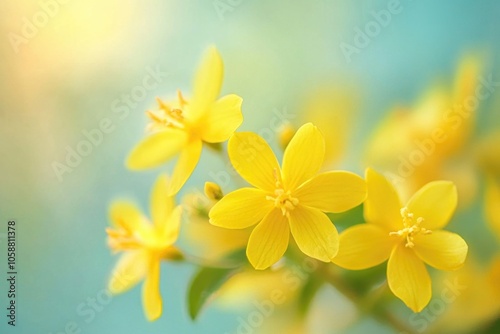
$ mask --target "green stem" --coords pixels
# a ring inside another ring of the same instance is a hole
[[[358,306],[361,311],[371,315],[382,323],[389,325],[401,333],[410,334],[415,334],[416,332],[408,326],[386,308],[382,306],[378,302],[383,293],[382,294],[379,290],[376,296],[368,299],[364,298],[350,287],[338,274],[329,269],[332,267],[321,263],[317,271],[318,275],[326,282],[333,286],[338,291],[348,298],[353,304]],[[381,291],[385,290],[385,287],[381,287]]]

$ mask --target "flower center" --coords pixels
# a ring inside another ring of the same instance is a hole
[[[117,252],[125,250],[135,249],[140,248],[142,244],[138,237],[131,231],[127,229],[121,227],[117,229],[109,228],[106,229],[106,233],[108,234],[108,245],[112,251]]]
[[[274,193],[275,196],[266,196],[266,199],[274,202],[275,207],[281,209],[283,216],[289,216],[289,211],[292,211],[298,205],[299,201],[297,198],[292,197],[290,191],[286,191],[281,188],[277,188]]]
[[[148,126],[148,131],[155,131],[164,129],[166,127],[182,129],[186,128],[184,120],[183,109],[188,103],[183,97],[181,92],[177,91],[177,100],[173,105],[169,105],[162,101],[161,99],[157,98],[157,102],[160,110],[151,111],[153,110],[148,110],[146,113],[152,122]]]
[[[266,196],[266,199],[272,201],[277,209],[278,207],[282,212],[283,216],[289,217],[289,212],[295,209],[295,207],[299,204],[299,200],[291,196],[291,191],[285,191],[282,186],[277,174],[277,170],[274,170],[274,174],[276,181],[276,189],[274,192],[274,196],[270,195]]]
[[[422,234],[427,235],[432,233],[432,231],[419,226],[423,223],[425,218],[419,217],[415,220],[414,214],[409,212],[407,208],[405,207],[400,210],[400,212],[402,217],[403,223],[404,228],[396,232],[390,232],[389,234],[390,236],[405,237],[406,241],[405,247],[412,248],[414,247],[414,241],[413,243],[414,236],[418,234]]]

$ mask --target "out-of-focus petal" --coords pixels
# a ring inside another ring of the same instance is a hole
[[[230,94],[223,97],[218,100],[210,107],[208,112],[204,119],[205,126],[202,130],[202,138],[205,142],[214,143],[222,142],[228,140],[235,130],[240,126],[243,121],[243,116],[241,110],[242,98],[234,94]]]
[[[178,129],[168,128],[164,130],[150,135],[144,139],[133,149],[128,158],[126,164],[129,169],[138,170],[156,167],[170,159],[181,151],[182,148],[187,144],[188,136],[186,132]]]
[[[489,179],[486,184],[485,207],[487,221],[492,229],[500,240],[500,184],[493,179]]]
[[[172,177],[168,191],[168,195],[171,196],[175,195],[182,187],[191,175],[197,164],[199,160],[201,154],[202,148],[202,144],[201,140],[193,140],[182,151],[174,169]]]
[[[142,295],[144,311],[147,319],[150,321],[154,321],[160,317],[162,312],[162,301],[160,291],[160,262],[157,258],[151,261],[145,281],[143,287]]]
[[[168,177],[162,173],[157,179],[153,187],[151,198],[150,211],[151,209],[151,217],[152,221],[155,226],[161,226],[165,224],[172,211],[174,207],[174,198],[168,195],[168,190],[169,184]]]
[[[124,253],[117,262],[112,272],[108,285],[110,292],[114,294],[119,294],[125,292],[133,287],[146,276],[149,258],[147,252],[140,250],[130,251]]]
[[[125,201],[116,201],[112,203],[109,213],[111,224],[115,227],[124,229],[129,232],[140,231],[147,229],[147,220],[140,211],[135,204]]]
[[[193,97],[190,103],[189,114],[189,118],[194,122],[205,115],[209,108],[217,98],[220,93],[224,72],[223,62],[221,57],[216,48],[213,46],[207,50],[197,71],[194,80]]]
[[[161,241],[165,245],[170,245],[176,242],[179,235],[182,211],[182,206],[178,205],[180,206],[175,207],[165,222],[163,226],[160,227],[160,233],[162,233]]]

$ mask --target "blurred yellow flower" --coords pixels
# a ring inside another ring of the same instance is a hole
[[[166,176],[160,176],[154,186],[151,199],[151,209],[152,225],[141,213],[134,204],[122,201],[113,203],[110,210],[110,219],[113,227],[107,229],[109,247],[115,252],[123,252],[113,271],[109,284],[109,290],[115,294],[124,292],[136,285],[140,280],[144,279],[143,292],[143,305],[147,319],[151,321],[155,320],[162,314],[162,301],[160,293],[160,260],[175,260],[183,257],[180,251],[173,245],[178,238],[181,215],[181,206],[174,207],[174,201],[167,193],[168,181]]]
[[[460,272],[449,272],[439,276],[438,281],[442,282],[437,290],[441,291],[440,300],[446,304],[445,310],[443,314],[436,318],[436,322],[430,325],[428,321],[422,322],[428,318],[417,319],[416,324],[421,324],[416,329],[422,332],[429,327],[429,332],[436,333],[476,333],[478,328],[485,328],[487,324],[490,324],[500,317],[500,288],[498,284],[500,280],[500,258],[498,255],[485,268],[472,258],[467,260],[466,264]]]
[[[147,137],[133,149],[127,161],[128,168],[137,170],[155,167],[165,162],[180,153],[178,161],[173,173],[168,194],[175,194],[184,185],[199,161],[203,142],[210,143],[217,143],[226,141],[241,124],[243,119],[241,109],[242,100],[239,96],[232,94],[217,99],[221,89],[223,77],[223,62],[215,47],[210,47],[195,77],[192,100],[186,100],[179,91],[177,100],[169,104],[158,99],[159,110],[147,112],[152,121],[149,128],[153,133]]]
[[[486,187],[485,202],[486,219],[489,224],[491,228],[496,234],[500,241],[500,182],[494,178],[490,177],[487,181]]]
[[[484,205],[486,219],[490,226],[500,240],[500,154],[498,154],[498,148],[500,144],[500,132],[497,131],[489,135],[479,142],[478,147],[478,164],[484,174],[486,179]]]
[[[384,262],[388,259],[387,278],[391,291],[415,312],[420,312],[428,303],[431,297],[431,281],[424,262],[438,269],[445,270],[455,270],[462,266],[467,255],[468,247],[464,240],[458,235],[441,229],[446,226],[455,211],[457,203],[457,193],[453,183],[446,181],[436,181],[423,186],[403,207],[396,191],[386,178],[371,169],[367,169],[366,175],[368,195],[364,205],[364,213],[367,224],[356,225],[345,230],[340,236],[340,249],[333,262],[342,267],[354,270],[369,268]]]
[[[237,172],[248,182],[257,188],[242,188],[223,197],[209,212],[210,221],[213,225],[233,229],[246,228],[258,224],[253,230],[247,245],[247,257],[255,269],[266,269],[280,259],[288,248],[290,231],[300,250],[308,256],[328,262],[336,255],[338,248],[338,232],[324,212],[344,212],[362,203],[366,196],[366,185],[363,179],[351,172],[337,171],[317,174],[323,163],[325,152],[325,144],[323,136],[316,127],[309,123],[300,128],[289,143],[284,153],[283,164],[281,169],[271,147],[259,136],[250,132],[236,133],[230,138],[228,148],[230,160]]]
[[[476,113],[484,94],[489,94],[485,87],[481,86],[479,81],[482,68],[482,58],[476,55],[468,55],[462,59],[458,66],[454,84],[450,87],[439,85],[434,85],[424,94],[419,102],[413,107],[397,106],[381,123],[368,143],[365,159],[367,165],[379,167],[391,172],[400,181],[397,185],[403,197],[407,199],[416,191],[429,182],[435,180],[452,178],[457,186],[462,203],[468,203],[473,199],[476,185],[473,169],[470,160],[463,157],[465,147],[475,125]],[[450,166],[449,162],[458,157],[459,165],[455,159],[454,165]]]
[[[317,87],[308,93],[301,108],[302,113],[299,118],[299,124],[309,122],[315,124],[325,137],[325,166],[339,165],[342,159],[347,158],[349,140],[353,133],[353,128],[359,112],[362,99],[359,87],[344,83],[349,79],[345,78],[342,85],[327,84]]]

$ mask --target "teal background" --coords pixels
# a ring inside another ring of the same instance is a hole
[[[338,45],[343,42],[352,44],[355,29],[372,20],[371,11],[385,9],[387,1],[241,1],[220,17],[213,1],[72,1],[60,6],[58,13],[16,54],[8,40],[9,32],[19,33],[23,17],[30,17],[42,7],[35,1],[1,3],[0,84],[0,233],[5,232],[7,219],[16,219],[18,231],[18,322],[15,329],[8,327],[2,310],[0,325],[1,333],[61,333],[69,322],[76,322],[84,333],[235,333],[238,311],[228,312],[209,306],[195,323],[190,321],[186,309],[186,286],[195,267],[187,264],[162,264],[163,317],[154,323],[148,323],[143,316],[139,287],[110,301],[87,323],[88,313],[77,312],[79,306],[102,293],[115,260],[106,246],[107,211],[110,202],[117,197],[133,198],[146,210],[149,206],[149,190],[160,169],[135,174],[125,169],[124,160],[131,148],[142,137],[147,120],[143,112],[154,104],[154,96],[168,97],[178,88],[189,94],[193,75],[203,52],[208,45],[215,44],[226,62],[223,93],[235,92],[244,98],[243,110],[245,122],[240,129],[257,131],[269,125],[273,110],[286,108],[295,114],[308,91],[323,83],[356,84],[362,94],[362,116],[353,129],[353,140],[346,167],[359,173],[362,169],[356,159],[376,121],[397,101],[412,102],[436,78],[452,78],[459,56],[470,50],[482,50],[489,54],[487,72],[498,78],[500,11],[499,1],[401,1],[402,9],[369,45],[347,63]],[[68,146],[74,148],[84,137],[82,132],[97,128],[102,118],[110,118],[114,127],[81,163],[59,181],[52,167],[53,161],[64,162]],[[113,111],[112,102],[142,83],[147,69],[158,67],[169,76],[137,104],[123,120]],[[205,151],[201,163],[181,193],[199,187],[224,165],[212,154]],[[480,117],[480,132],[493,127],[494,106],[499,97],[497,93],[483,107]],[[0,243],[0,309],[5,310],[5,242]],[[386,330],[372,322],[365,322],[348,329],[345,333],[373,332]]]

